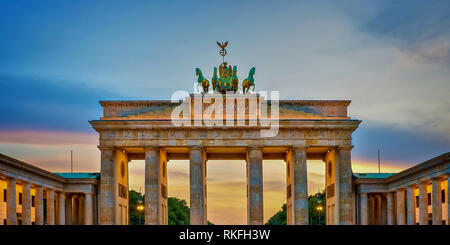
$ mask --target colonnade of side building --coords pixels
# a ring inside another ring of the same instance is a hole
[[[67,193],[61,190],[46,187],[22,180],[17,178],[6,176],[2,176],[6,184],[2,191],[3,196],[1,200],[6,203],[6,225],[16,225],[20,224],[25,225],[58,225],[75,224],[92,225],[94,221],[94,209],[95,207],[93,198],[94,194],[89,192],[83,193]],[[45,204],[45,213],[44,210],[44,202]]]
[[[166,151],[164,147],[156,146],[143,147],[144,154],[139,154],[145,158],[145,224],[152,225],[168,225],[167,182],[167,164],[171,154]],[[307,225],[309,220],[308,211],[307,151],[308,147],[302,146],[288,147],[286,153],[276,155],[283,157],[279,160],[285,160],[287,169],[286,173],[287,203],[287,223],[291,225]],[[99,216],[100,224],[124,224],[118,197],[121,179],[129,176],[121,176],[119,169],[121,164],[131,161],[132,156],[123,150],[110,147],[99,147],[101,151],[101,170]],[[351,161],[350,156],[351,146],[340,146],[338,147],[331,147],[324,153],[318,154],[323,161],[326,157],[330,163],[329,168],[340,178],[334,178],[331,184],[335,185],[333,192],[333,206],[334,210],[330,215],[336,215],[328,219],[334,224],[354,224],[353,207]],[[207,224],[207,200],[206,165],[208,158],[206,147],[198,146],[188,146],[188,153],[183,155],[184,159],[189,159],[190,211],[190,225],[202,225]],[[253,145],[246,147],[244,159],[246,160],[247,180],[247,223],[251,225],[262,225],[264,221],[263,204],[263,146]],[[227,153],[220,155],[226,159]],[[124,185],[128,180],[124,180]]]
[[[406,187],[399,188],[394,191],[361,193],[359,194],[360,202],[360,211],[361,215],[360,222],[363,225],[377,224],[398,225],[413,225],[417,224],[422,225],[426,225],[430,224],[436,225],[449,224],[450,214],[449,204],[450,204],[449,194],[450,188],[448,183],[449,179],[448,175],[443,175],[426,180],[421,181],[417,183],[411,184]]]

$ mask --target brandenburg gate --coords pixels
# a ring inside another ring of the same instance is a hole
[[[250,69],[248,77],[242,82],[242,91],[238,91],[239,83],[236,66],[229,65],[224,59],[228,42],[218,43],[223,61],[219,68],[214,67],[210,91],[210,82],[204,77],[200,68],[196,68],[197,86],[202,88],[201,93],[187,94],[176,99],[157,101],[100,101],[103,108],[103,117],[89,122],[100,136],[101,166],[99,203],[99,224],[128,224],[128,162],[132,160],[145,160],[145,224],[161,225],[168,224],[168,198],[167,163],[171,160],[189,160],[190,189],[190,224],[197,225],[207,224],[207,195],[206,170],[208,160],[245,160],[247,181],[247,223],[253,225],[263,225],[263,159],[282,160],[286,162],[286,183],[287,223],[299,225],[308,224],[308,214],[307,159],[319,159],[325,161],[326,205],[327,224],[354,224],[354,208],[352,186],[351,151],[352,147],[351,135],[361,121],[352,119],[346,114],[350,101],[320,100],[278,100],[278,92],[271,94],[272,98],[268,100],[264,93],[258,94],[252,93],[255,88],[254,76],[256,71],[255,67]]]
[[[167,183],[167,163],[171,160],[189,160],[190,188],[190,224],[207,224],[207,195],[206,170],[208,160],[245,160],[247,168],[247,208],[248,224],[263,225],[263,160],[269,159],[282,160],[286,162],[287,218],[288,224],[308,224],[307,159],[324,160],[326,168],[326,212],[328,224],[354,224],[354,206],[352,194],[351,150],[352,146],[351,134],[358,126],[361,121],[352,119],[346,114],[350,101],[340,100],[267,100],[263,97],[253,94],[238,94],[227,96],[220,94],[191,94],[182,101],[100,101],[104,112],[102,118],[89,122],[99,134],[100,139],[99,148],[101,152],[101,174],[99,202],[99,224],[128,224],[128,162],[132,160],[145,160],[145,223],[156,225],[168,224]],[[218,112],[227,111],[227,115],[223,118],[214,117],[207,119],[201,116],[212,107]],[[267,130],[277,122],[277,132],[266,137],[261,135],[262,130]],[[272,119],[275,110],[279,118],[275,123]],[[262,118],[264,108],[271,112]],[[252,113],[252,107],[257,109],[257,113]],[[174,114],[181,117],[174,120]],[[273,109],[276,103],[278,111]]]

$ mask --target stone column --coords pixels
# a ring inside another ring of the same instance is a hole
[[[447,216],[447,220],[446,224],[449,225],[450,225],[450,176],[447,176],[447,214],[448,212]]]
[[[58,195],[58,225],[65,225],[65,206],[66,202],[65,198],[65,194],[64,192],[60,192]]]
[[[415,201],[416,203],[415,194],[415,185],[412,185],[407,188],[407,224],[410,225],[415,225],[416,223],[416,208]]]
[[[382,194],[381,197],[381,225],[386,225],[387,223],[387,208],[386,195]]]
[[[161,193],[161,176],[160,153],[160,149],[157,147],[145,148],[145,225],[161,225],[162,223]]]
[[[80,225],[79,220],[79,199],[77,195],[73,195],[72,198],[73,203],[72,206],[72,224],[75,225]]]
[[[23,198],[22,207],[22,224],[25,225],[30,225],[32,224],[31,213],[31,184],[27,182],[24,182],[23,185],[23,191],[22,200]]]
[[[112,148],[107,148],[99,147],[101,151],[101,170],[99,202],[100,202],[99,209],[99,225],[113,225],[115,222],[115,198],[114,189],[119,187],[114,186],[114,175],[113,167],[115,154],[115,150]],[[75,220],[72,221],[75,222]]]
[[[43,187],[41,186],[36,186],[35,207],[35,224],[38,225],[43,225],[44,223],[43,201]]]
[[[387,224],[390,225],[394,225],[394,193],[392,192],[388,192],[386,196],[387,202]]]
[[[397,225],[405,225],[405,205],[404,194],[402,189],[398,189],[400,190],[397,190]]]
[[[70,194],[66,194],[66,196],[65,203],[66,201],[65,208],[65,224],[68,225],[72,225],[72,195]]]
[[[369,216],[368,209],[368,194],[366,193],[361,193],[360,196],[360,203],[361,209],[360,207],[361,217],[361,225],[368,225]]]
[[[338,214],[339,225],[353,225],[353,213],[352,190],[352,180],[351,157],[351,150],[354,146],[348,145],[345,146],[338,146],[336,150],[337,159],[338,159],[337,163],[338,181],[338,187],[337,204],[339,215]]]
[[[419,224],[422,225],[428,225],[428,211],[427,192],[427,183],[425,182],[419,184]]]
[[[54,199],[54,190],[50,189],[47,189],[47,213],[46,211],[47,219],[47,225],[55,225],[55,218]]]
[[[308,210],[308,197],[307,174],[307,165],[306,148],[302,147],[293,147],[292,152],[292,173],[293,181],[292,179],[293,197],[293,205],[294,225],[309,225]],[[262,152],[261,157],[262,159]],[[262,181],[261,186],[262,188]],[[261,173],[262,176],[262,170]]]
[[[16,180],[17,179],[9,177],[7,181],[7,225],[17,225],[17,221],[16,196]]]
[[[435,178],[433,178],[432,181],[432,224],[435,225],[442,225],[442,211],[441,190],[441,179]]]
[[[85,193],[84,206],[84,225],[93,225],[93,193]]]
[[[262,161],[263,159],[262,148],[258,147],[249,147],[247,150],[247,215],[247,219],[248,225],[263,225],[263,176]],[[296,216],[295,205],[294,205],[293,211]],[[294,200],[296,194],[294,190]]]
[[[85,197],[83,195],[79,195],[78,202],[78,209],[79,207],[78,216],[78,225],[83,225],[84,223],[84,212],[85,208],[84,207],[85,201]]]
[[[207,225],[206,197],[206,162],[204,150],[200,147],[191,147],[190,150],[190,187],[190,225]]]

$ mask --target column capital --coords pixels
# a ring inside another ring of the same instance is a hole
[[[143,146],[143,148],[145,151],[150,150],[154,150],[158,151],[162,148],[159,146],[149,145],[147,146]]]
[[[189,145],[188,147],[190,152],[190,150],[199,150],[203,151],[204,149],[205,148],[201,145]]]
[[[444,177],[442,176],[439,176],[431,178],[431,181],[440,181],[444,180]]]
[[[263,145],[255,144],[251,145],[249,145],[248,144],[247,149],[252,150],[261,150],[265,147]]]
[[[418,184],[414,183],[410,184],[406,187],[408,188],[412,188],[413,189],[418,187]]]
[[[352,150],[354,147],[354,145],[338,145],[334,147],[336,148],[334,149],[339,150]]]
[[[99,145],[97,146],[101,151],[106,150],[112,150],[110,151],[115,150],[115,147],[107,146],[103,146]]]
[[[293,145],[291,149],[294,150],[304,150],[306,151],[308,147],[307,145]]]

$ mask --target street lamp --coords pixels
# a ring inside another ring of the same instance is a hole
[[[140,192],[139,194],[138,203],[137,208],[136,206],[139,215],[138,216],[138,225],[140,225],[140,221],[141,213],[143,212],[144,208],[144,207],[142,199]]]
[[[319,226],[320,224],[321,212],[323,209],[323,207],[319,204],[320,205],[316,206],[316,210],[318,211],[319,215]]]

